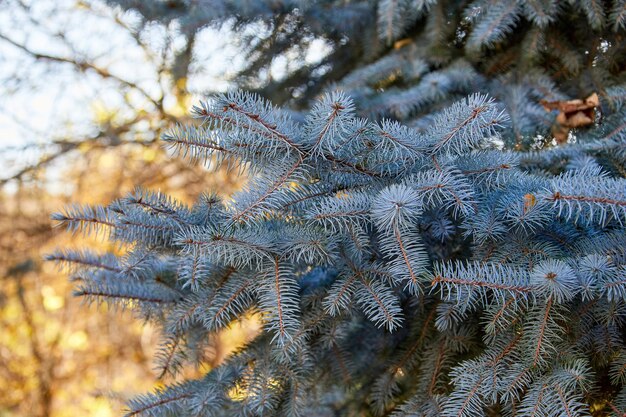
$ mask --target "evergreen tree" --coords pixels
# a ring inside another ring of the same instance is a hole
[[[240,43],[248,65],[240,70],[234,81],[278,105],[287,105],[292,109],[307,110],[311,100],[324,91],[341,89],[355,100],[357,115],[371,119],[393,118],[419,130],[428,126],[432,115],[472,93],[487,93],[505,106],[510,117],[509,129],[501,135],[507,144],[522,149],[543,144],[538,135],[550,142],[557,112],[546,112],[540,102],[585,98],[596,92],[600,97],[602,113],[609,114],[620,111],[625,95],[626,44],[624,37],[626,26],[626,3],[622,0],[384,0],[354,1],[332,0],[192,1],[180,0],[152,2],[133,0],[106,0],[111,4],[133,11],[146,23],[155,22],[178,25],[183,34],[191,34],[205,26],[229,25],[241,34]],[[318,62],[306,64],[303,59],[313,41],[322,39],[331,51]],[[300,65],[294,64],[285,75],[275,79],[270,76],[272,63],[285,56],[290,60],[300,56]]]
[[[163,327],[163,348],[157,360],[163,375],[176,373],[200,351],[208,337],[251,310],[261,314],[265,332],[202,379],[177,382],[130,402],[128,416],[328,415],[461,416],[501,415],[556,416],[613,415],[626,414],[626,125],[620,76],[624,61],[623,33],[626,3],[598,1],[405,1],[353,2],[327,1],[157,2],[115,1],[151,20],[178,21],[183,32],[227,20],[237,26],[268,24],[271,39],[251,46],[254,58],[241,75],[247,77],[293,46],[297,35],[336,42],[325,72],[302,67],[278,83],[268,82],[258,88],[292,109],[279,108],[254,93],[240,92],[212,96],[192,109],[199,125],[174,127],[163,139],[177,154],[210,165],[249,172],[248,186],[227,202],[207,193],[191,208],[160,194],[140,189],[106,207],[72,207],[54,217],[72,230],[103,234],[129,248],[122,259],[83,251],[60,251],[49,257],[74,266],[78,294],[90,301],[128,307]],[[537,138],[550,137],[555,122],[562,128],[579,128],[559,147]],[[289,97],[272,94],[280,85],[293,87]],[[309,107],[308,99],[326,89]],[[563,103],[564,97],[589,99]],[[348,48],[348,63],[339,59]]]

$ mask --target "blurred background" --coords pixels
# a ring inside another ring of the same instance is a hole
[[[72,296],[72,283],[68,281],[68,274],[42,258],[57,247],[74,248],[88,247],[111,251],[120,250],[103,241],[89,241],[54,227],[49,215],[71,203],[105,204],[139,186],[168,193],[189,203],[203,191],[214,190],[227,195],[239,186],[235,177],[168,157],[159,140],[162,132],[177,123],[188,123],[188,110],[203,94],[225,90],[237,83],[234,75],[245,57],[239,51],[240,40],[233,37],[228,23],[212,28],[182,30],[176,21],[149,23],[137,15],[98,1],[58,0],[0,0],[0,221],[0,417],[25,416],[34,417],[87,415],[97,417],[120,415],[125,400],[151,390],[160,383],[152,360],[158,345],[158,330],[133,319],[130,312],[112,311],[103,306],[86,306]],[[221,361],[228,352],[254,335],[258,327],[253,319],[215,337],[201,366],[210,368]]]

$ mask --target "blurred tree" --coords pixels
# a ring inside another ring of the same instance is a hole
[[[17,195],[2,195],[0,222],[0,328],[0,416],[59,416],[81,414],[100,415],[112,406],[101,394],[113,389],[128,389],[127,382],[150,387],[151,372],[146,350],[141,341],[142,331],[141,326],[110,311],[97,315],[84,314],[83,308],[71,297],[70,284],[56,277],[56,271],[41,263],[41,252],[51,244],[61,241],[45,217],[39,215],[46,210],[46,206],[60,201],[47,195],[41,187],[20,188]],[[123,367],[126,371],[123,376],[112,372],[113,367]],[[149,328],[142,332],[147,338],[153,333]]]
[[[100,2],[2,0],[0,14],[0,160],[4,168],[0,176],[0,362],[0,416],[32,416],[117,415],[108,397],[118,392],[138,392],[151,388],[156,380],[151,358],[155,348],[154,329],[108,308],[101,314],[87,313],[71,295],[71,284],[50,265],[42,263],[42,256],[61,244],[80,246],[80,239],[60,236],[49,221],[50,211],[71,199],[93,204],[113,199],[139,185],[176,192],[184,201],[195,197],[207,187],[219,187],[225,194],[237,187],[237,180],[222,172],[211,172],[167,157],[158,140],[162,130],[175,123],[185,122],[190,96],[204,87],[193,80],[198,72],[220,89],[227,85],[216,77],[228,68],[207,68],[198,62],[211,50],[197,57],[191,53],[195,39],[208,35],[198,32],[190,37],[181,34],[175,25],[140,25],[136,16],[114,10]],[[240,343],[256,328],[252,323],[248,328],[213,338],[204,363],[209,367],[220,361],[232,346]]]
[[[76,0],[42,1],[4,0],[0,20],[0,78],[1,142],[1,156],[9,167],[0,177],[0,185],[20,178],[26,182],[37,169],[51,165],[66,166],[104,148],[137,148],[133,151],[124,151],[123,156],[130,156],[132,152],[144,152],[147,158],[154,158],[161,149],[157,141],[164,128],[185,120],[191,94],[204,91],[203,85],[194,82],[194,75],[201,73],[203,79],[217,89],[224,89],[228,82],[218,78],[226,73],[229,65],[236,66],[228,57],[229,52],[221,47],[222,66],[201,64],[212,52],[210,47],[198,56],[191,53],[196,40],[209,36],[217,49],[224,34],[211,30],[183,36],[174,24],[142,25],[135,15],[114,10],[98,1],[85,2]],[[181,165],[174,170],[179,171],[185,166]]]
[[[50,193],[42,180],[17,187],[17,193],[1,193],[0,198],[0,334],[0,416],[29,416],[118,415],[113,399],[125,399],[129,393],[151,388],[156,380],[152,357],[156,352],[156,329],[125,314],[106,308],[97,313],[89,310],[71,295],[72,284],[50,264],[41,262],[44,255],[60,244],[75,246],[85,245],[84,239],[70,237],[51,227],[47,210],[68,202],[68,198]],[[77,190],[76,196],[84,202],[97,203],[130,189],[136,179],[168,190],[167,183],[149,176],[154,171],[138,156],[128,157],[136,163],[126,170],[119,167],[119,149],[91,153],[89,160],[63,172],[67,178],[72,178]],[[242,343],[256,329],[252,327],[211,339],[204,364],[211,366],[220,361],[232,346]],[[200,189],[191,182],[181,198],[188,199]],[[207,183],[228,184],[228,180],[215,173]],[[93,245],[115,251],[113,246],[94,240]],[[231,339],[224,344],[222,338]]]

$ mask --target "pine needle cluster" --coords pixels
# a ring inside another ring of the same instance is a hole
[[[479,416],[491,411],[522,415],[588,415],[592,406],[624,410],[624,385],[626,273],[626,181],[602,161],[612,142],[590,138],[552,151],[521,152],[498,149],[499,138],[510,119],[495,101],[483,95],[472,95],[434,116],[432,126],[423,133],[392,121],[372,122],[356,116],[353,101],[342,93],[328,94],[315,103],[303,122],[294,121],[289,114],[254,95],[242,92],[215,96],[193,108],[201,126],[175,128],[162,139],[177,153],[211,165],[226,165],[235,171],[245,168],[252,177],[246,188],[225,202],[206,194],[191,208],[160,194],[139,190],[107,207],[72,207],[54,217],[70,229],[102,234],[130,248],[124,259],[84,252],[58,252],[49,257],[72,265],[78,284],[77,294],[91,301],[128,307],[162,326],[164,343],[158,362],[161,374],[175,375],[207,338],[251,310],[260,314],[265,325],[261,335],[201,380],[186,381],[131,402],[129,416],[204,415],[420,415]],[[554,173],[541,168],[557,155],[565,162]]]
[[[163,139],[176,155],[213,167],[224,166],[251,176],[245,189],[225,201],[209,193],[189,207],[161,194],[140,189],[106,207],[71,207],[53,218],[74,231],[101,234],[129,249],[123,258],[82,251],[60,251],[49,258],[71,265],[79,295],[89,301],[130,308],[161,327],[164,341],[158,358],[159,374],[175,376],[198,357],[209,337],[250,312],[259,313],[265,328],[257,338],[199,380],[183,380],[130,402],[128,416],[508,416],[624,416],[626,408],[626,132],[623,83],[625,2],[575,0],[439,1],[340,1],[144,2],[114,0],[149,20],[179,21],[183,32],[232,18],[237,25],[267,23],[282,35],[260,44],[256,70],[284,51],[299,32],[337,42],[328,60],[329,72],[296,73],[261,90],[303,112],[277,107],[257,94],[243,91],[211,96],[192,109],[199,125],[174,127]],[[542,135],[548,137],[555,115],[542,109],[540,101],[579,97],[597,91],[603,117],[561,146],[533,146]],[[341,66],[343,45],[349,45],[348,64]],[[276,93],[281,86],[292,88],[289,99]],[[585,27],[596,35],[582,36]]]

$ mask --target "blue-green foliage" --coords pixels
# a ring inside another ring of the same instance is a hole
[[[503,104],[511,118],[511,128],[501,134],[508,145],[526,148],[540,135],[548,139],[557,112],[546,112],[538,102],[587,97],[595,91],[603,100],[603,110],[613,113],[624,100],[626,49],[623,39],[626,26],[626,8],[623,0],[318,0],[198,1],[176,0],[146,2],[135,0],[106,0],[112,4],[136,12],[142,22],[177,23],[182,33],[189,38],[202,27],[228,25],[237,29],[246,28],[239,36],[246,62],[241,69],[233,69],[237,83],[279,104],[301,109],[309,107],[310,100],[337,86],[355,100],[355,110],[359,116],[371,119],[392,118],[419,129],[430,126],[433,114],[474,93],[487,93]],[[305,56],[314,39],[325,41],[329,54],[314,64],[293,58]],[[292,69],[277,78],[266,77],[277,58],[290,60]]]
[[[373,122],[357,117],[351,99],[340,93],[328,94],[315,103],[302,124],[260,98],[245,92],[211,97],[193,110],[201,125],[174,129],[163,138],[177,153],[212,164],[249,167],[250,184],[226,203],[206,194],[191,208],[159,194],[139,190],[105,208],[73,208],[54,217],[72,230],[99,231],[133,249],[125,258],[60,250],[49,258],[71,264],[79,282],[77,294],[94,301],[129,307],[163,326],[164,343],[157,361],[161,374],[174,374],[201,351],[210,333],[218,331],[251,310],[259,312],[265,325],[263,333],[203,379],[178,384],[131,402],[129,415],[327,415],[342,414],[478,416],[494,411],[524,415],[589,415],[590,406],[600,399],[618,410],[624,384],[626,297],[626,179],[604,168],[603,153],[626,146],[622,137],[602,144],[592,137],[543,153],[497,150],[509,119],[496,102],[484,96],[470,96],[433,116],[434,123],[423,132],[389,121]],[[549,170],[540,168],[557,155],[560,163]]]
[[[69,265],[81,297],[131,309],[163,328],[163,343],[157,357],[158,375],[174,379],[182,368],[199,361],[210,337],[250,312],[258,313],[265,326],[261,334],[199,380],[180,381],[129,403],[129,416],[484,416],[488,415],[569,416],[601,415],[624,416],[626,404],[626,90],[623,77],[625,1],[486,0],[464,1],[405,0],[365,1],[165,1],[107,0],[139,13],[144,21],[177,22],[186,37],[205,26],[229,22],[237,29],[251,24],[268,29],[268,38],[250,43],[250,66],[239,74],[251,80],[277,56],[320,37],[333,46],[329,56],[308,72],[306,67],[259,88],[271,98],[308,111],[283,110],[249,91],[215,95],[192,108],[198,125],[173,127],[162,139],[178,157],[250,176],[243,190],[222,202],[215,194],[203,194],[191,208],[161,194],[138,190],[106,207],[72,207],[53,217],[71,230],[101,234],[128,249],[123,258],[84,251],[58,251],[49,258]],[[549,146],[554,113],[545,112],[539,101],[583,97],[598,91],[602,116],[591,128],[575,130],[575,139],[560,146]]]

